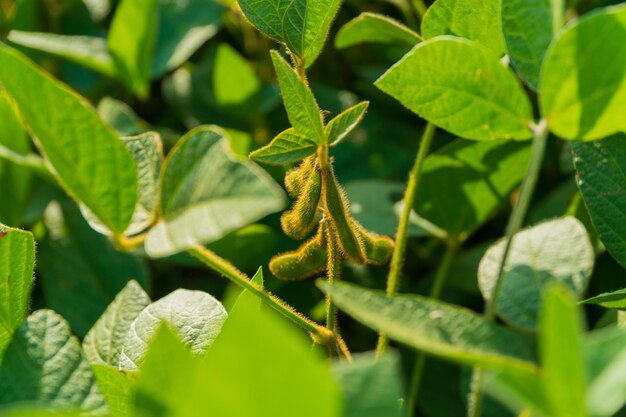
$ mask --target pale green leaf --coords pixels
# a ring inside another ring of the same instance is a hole
[[[251,153],[250,157],[259,162],[274,164],[287,164],[297,162],[317,152],[318,144],[304,136],[300,135],[292,128],[280,133],[280,134],[267,145]]]
[[[102,122],[91,106],[73,92],[40,70],[19,52],[4,46],[0,46],[0,81],[17,103],[21,114],[35,136],[36,140],[59,179],[69,193],[84,204],[114,233],[122,233],[128,225],[134,211],[137,197],[137,174],[132,157],[112,129]]]
[[[624,219],[624,207],[626,207],[626,134],[622,133],[591,143],[584,143],[578,142],[572,143],[572,148],[577,176],[577,183],[594,226],[604,244],[610,253],[622,266],[626,267],[626,223]]]
[[[320,281],[317,283],[339,308],[360,322],[378,331],[383,331],[391,338],[425,352],[468,365],[497,369],[515,369],[526,372],[534,370],[534,366],[530,361],[530,355],[520,338],[506,328],[490,322],[470,310],[418,295],[387,296],[382,292],[362,288],[347,283],[333,284]]]
[[[626,105],[626,41],[626,5],[621,5],[600,9],[576,21],[560,34],[548,51],[542,69],[539,89],[540,95],[541,112],[548,121],[551,131],[564,139],[575,140],[593,140],[608,136],[626,129],[626,120],[623,116]]]
[[[108,49],[122,81],[136,94],[143,99],[147,98],[149,93],[151,74],[151,69],[157,35],[158,12],[157,7],[158,0],[122,0],[118,5],[110,27],[108,39]]]
[[[496,307],[497,313],[507,322],[528,330],[538,329],[540,304],[547,285],[558,282],[572,290],[579,297],[586,288],[593,269],[595,257],[594,250],[584,226],[574,216],[549,221],[517,233],[513,239],[505,266]],[[480,264],[478,272],[479,285],[484,298],[491,300],[498,276],[499,267],[506,243],[504,239],[494,245],[487,251]]]
[[[533,117],[530,103],[518,80],[510,70],[501,65],[497,56],[491,51],[476,43],[453,37],[445,36],[418,44],[415,48],[383,75],[376,83],[378,87],[395,98],[408,108],[430,122],[463,138],[479,140],[508,139],[528,139],[533,137],[529,127]]]
[[[537,374],[509,372],[504,371],[494,375],[490,375],[485,383],[485,390],[518,413],[528,410],[535,412],[540,416],[551,416],[551,408],[540,378]]]
[[[215,100],[218,106],[225,108],[240,106],[259,96],[262,85],[259,78],[250,64],[236,50],[226,43],[221,43],[217,49],[213,71],[213,83]]]
[[[93,415],[106,415],[108,408],[96,385],[92,371],[84,358],[78,341],[71,333],[67,323],[54,312],[47,310],[39,310],[27,318],[15,334],[5,353],[4,359],[0,368],[0,405],[28,402],[42,404],[49,408],[64,409],[81,409]]]
[[[132,324],[139,315],[150,303],[150,298],[136,281],[131,280],[117,296],[87,334],[83,343],[83,348],[87,361],[93,365],[97,364],[110,365],[117,368],[124,342]]]
[[[180,289],[151,304],[142,311],[130,325],[120,356],[119,368],[126,370],[134,370],[138,368],[145,358],[150,341],[162,324],[167,325],[178,334],[187,348],[197,355],[203,355],[219,334],[227,316],[226,311],[218,300],[203,292]]]
[[[502,35],[501,12],[501,0],[437,0],[430,7],[422,20],[421,29],[425,40],[444,35],[452,35],[476,41],[491,49],[498,55],[502,55],[505,50],[504,40]]]
[[[358,126],[364,117],[369,105],[369,102],[362,102],[345,110],[330,121],[325,128],[326,141],[330,146],[334,146],[338,144]]]
[[[362,43],[370,42],[374,43],[395,44],[411,48],[420,41],[420,36],[410,29],[399,22],[386,16],[374,13],[364,12],[344,25],[339,31],[335,39],[335,46],[339,49],[347,48]]]
[[[134,417],[132,406],[136,376],[133,372],[119,370],[116,366],[97,364],[92,364],[91,367],[100,391],[105,399],[113,417]]]
[[[250,161],[242,160],[232,155],[223,132],[219,128],[203,126],[195,129],[182,138],[168,156],[165,163],[161,181],[161,209],[163,218],[148,234],[145,247],[150,256],[165,256],[189,249],[196,245],[209,243],[218,239],[231,232],[256,221],[269,214],[280,210],[284,207],[285,199],[282,189],[261,169]]]
[[[547,50],[556,34],[562,29],[564,18],[564,0],[508,0],[502,2],[502,27],[508,53],[515,68],[531,87],[536,90],[538,86],[541,67]]]
[[[324,135],[322,119],[320,110],[309,87],[298,75],[294,70],[276,50],[270,51],[278,78],[286,111],[290,121],[293,127],[299,134],[303,135],[320,144],[324,143]]]
[[[606,308],[622,310],[626,310],[626,289],[622,289],[616,291],[604,293],[584,300],[584,303],[590,304],[594,304],[599,305]]]
[[[104,97],[98,104],[96,108],[99,115],[102,119],[111,125],[121,136],[126,137],[135,136],[139,135],[148,129],[148,125],[137,116],[130,106],[123,102],[110,97]]]
[[[21,325],[28,311],[30,295],[33,282],[33,274],[35,258],[35,243],[32,234],[22,230],[6,228],[0,224],[0,363],[2,359],[3,353],[16,329]]]

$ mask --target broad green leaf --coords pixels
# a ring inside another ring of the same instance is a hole
[[[149,93],[151,74],[151,69],[157,35],[158,12],[157,7],[158,0],[121,0],[117,8],[111,24],[108,39],[108,49],[120,77],[133,92],[143,99],[147,98]]]
[[[132,324],[139,315],[150,303],[150,298],[136,281],[131,280],[120,292],[87,334],[83,343],[83,348],[86,358],[91,365],[100,364],[113,366],[117,368],[124,342]]]
[[[290,121],[293,127],[298,133],[307,137],[319,144],[324,143],[324,135],[322,119],[320,110],[309,87],[298,75],[294,70],[276,50],[270,51],[278,78],[286,111]]]
[[[61,183],[71,195],[83,203],[105,226],[118,235],[126,229],[134,212],[137,196],[137,174],[132,157],[112,129],[103,123],[90,105],[70,90],[40,70],[31,62],[17,51],[0,45],[0,81],[19,106],[21,114],[35,136],[38,145],[45,155]],[[33,90],[37,92],[36,98],[32,94]]]
[[[339,49],[347,48],[362,43],[370,42],[375,43],[396,44],[411,48],[421,40],[419,35],[399,22],[386,16],[374,13],[364,12],[344,25],[339,31],[335,39],[335,47]]]
[[[558,282],[573,291],[579,297],[586,288],[593,269],[595,257],[594,250],[584,226],[575,217],[566,217],[543,223],[517,233],[512,242],[505,266],[496,307],[497,312],[505,321],[525,329],[534,330],[538,328],[540,304],[547,285]],[[481,291],[485,300],[491,300],[498,276],[498,270],[506,243],[504,239],[494,245],[487,251],[480,264],[478,272],[478,278]]]
[[[237,109],[238,106],[241,106],[258,97],[261,91],[262,86],[259,78],[250,64],[236,50],[226,43],[221,43],[217,49],[213,71],[213,80],[214,94],[216,102],[220,107]]]
[[[180,289],[151,304],[142,311],[130,325],[120,356],[119,368],[126,370],[134,370],[138,368],[145,358],[150,341],[162,324],[167,325],[176,332],[186,346],[196,355],[203,355],[219,334],[228,314],[219,301],[208,294],[200,291],[193,291]]]
[[[626,103],[626,41],[626,5],[621,5],[601,9],[581,18],[560,34],[548,51],[542,69],[539,91],[540,95],[541,112],[548,121],[551,131],[562,138],[572,140],[593,140],[608,136],[626,129],[626,120],[623,116]]]
[[[252,24],[269,37],[283,43],[304,62],[306,67],[312,65],[321,52],[326,41],[330,27],[341,4],[341,0],[239,0],[239,5]]]
[[[622,289],[615,291],[601,294],[584,300],[584,303],[590,304],[594,304],[599,305],[606,308],[622,310],[626,310],[626,289]]]
[[[502,2],[502,28],[508,53],[514,66],[517,71],[533,89],[537,90],[538,86],[541,67],[547,50],[553,39],[559,32],[563,26],[565,9],[563,0],[508,0]]]
[[[444,35],[452,35],[476,41],[493,50],[496,54],[501,55],[505,53],[505,46],[502,34],[501,13],[501,0],[436,0],[428,10],[422,21],[421,27],[423,38],[428,39]]]
[[[151,256],[166,256],[189,249],[196,245],[210,243],[235,230],[254,222],[267,215],[283,209],[285,198],[282,189],[259,167],[248,161],[243,161],[232,155],[223,132],[219,128],[203,126],[195,129],[182,138],[168,156],[164,165],[161,181],[161,204],[162,220],[149,232],[145,246],[147,253]]]
[[[5,353],[4,359],[0,368],[0,405],[29,402],[43,405],[49,408],[64,409],[80,409],[94,415],[105,415],[108,408],[96,385],[92,371],[83,356],[78,340],[72,335],[66,322],[55,313],[49,310],[39,310],[27,318],[15,334]]]
[[[391,338],[434,355],[465,364],[495,369],[515,369],[526,372],[535,370],[528,351],[520,339],[506,328],[490,322],[470,310],[417,295],[386,296],[383,292],[361,288],[351,284],[334,284],[318,281],[318,284],[339,308],[360,322],[378,331],[383,331]]]
[[[364,117],[369,105],[369,102],[362,102],[349,108],[338,115],[329,122],[325,128],[326,141],[330,146],[334,146],[338,144],[357,127]]]
[[[91,367],[100,391],[105,399],[113,417],[134,417],[132,407],[136,375],[130,372],[119,370],[117,366],[98,364],[92,364]]]
[[[297,162],[317,152],[318,144],[310,139],[297,133],[292,127],[280,134],[267,145],[251,153],[250,157],[257,161],[272,164],[287,164]]]
[[[459,139],[444,147],[427,157],[422,171],[423,179],[414,204],[414,209],[417,214],[460,241],[467,239],[481,226],[490,219],[501,206],[506,203],[508,197],[525,177],[530,160],[530,146],[526,143],[499,140],[484,142],[470,142]]]
[[[312,350],[310,339],[292,324],[269,309],[259,309],[255,303],[241,303],[229,317],[221,334],[212,346],[204,359],[195,358],[187,352],[171,333],[163,329],[153,342],[139,377],[139,388],[136,402],[139,416],[153,416],[156,410],[167,410],[167,415],[174,417],[218,416],[241,417],[338,417],[342,415],[340,393],[330,372],[328,362],[316,348]]]
[[[27,168],[18,166],[6,160],[0,159],[0,189],[2,193],[2,198],[5,203],[0,204],[0,222],[16,226],[21,226],[31,186],[31,173]],[[23,127],[18,114],[5,90],[0,89],[0,127],[0,145],[10,151],[24,157],[30,153],[30,141]]]
[[[541,376],[544,389],[552,410],[551,416],[558,417],[584,417],[588,415],[585,409],[585,397],[586,387],[581,335],[582,335],[582,319],[573,296],[570,290],[557,284],[552,284],[545,292],[542,303],[541,314],[541,321],[539,341],[541,365]]]
[[[109,124],[123,137],[137,136],[149,128],[135,113],[130,106],[123,102],[110,97],[104,97],[98,104],[96,109],[100,117]]]
[[[143,262],[133,255],[118,252],[105,236],[97,233],[84,221],[76,207],[69,202],[50,204],[46,209],[44,218],[49,234],[42,240],[38,258],[38,266],[42,288],[49,306],[65,317],[77,335],[84,336],[130,279],[134,279],[147,287],[148,273]]]
[[[11,31],[8,36],[9,40],[18,45],[38,50],[58,56],[81,65],[108,76],[115,78],[117,75],[117,70],[107,48],[107,43],[105,39],[99,37],[85,36],[74,36],[37,32]]]
[[[29,305],[30,294],[33,282],[33,274],[35,258],[35,243],[32,234],[22,230],[6,228],[0,224],[0,363],[2,359],[3,353],[9,343],[13,334],[20,325],[26,316]]]
[[[602,241],[610,253],[622,266],[626,267],[626,225],[623,208],[626,207],[626,134],[620,134],[591,143],[572,142],[572,148],[577,175],[577,183],[594,226],[599,234]]]
[[[345,417],[399,417],[403,415],[401,404],[403,395],[399,358],[397,354],[388,353],[377,359],[373,353],[364,353],[362,354],[354,355],[352,363],[344,360],[333,363],[332,367],[333,373],[339,384],[344,398]]]
[[[501,65],[497,56],[491,51],[476,43],[453,37],[445,36],[418,44],[415,48],[383,75],[376,83],[379,88],[399,101],[405,106],[430,122],[463,138],[479,140],[508,139],[527,139],[533,137],[529,127],[532,120],[532,110],[528,99],[518,80],[510,70]]]

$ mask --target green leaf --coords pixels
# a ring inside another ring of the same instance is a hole
[[[338,144],[358,126],[364,117],[369,105],[369,102],[362,102],[349,108],[338,115],[329,122],[325,129],[326,142],[331,146],[335,146]]]
[[[109,53],[106,40],[100,37],[84,36],[72,36],[49,33],[37,32],[11,31],[8,36],[8,39],[15,44],[55,55],[76,63],[108,76],[116,78],[117,74],[117,69]]]
[[[399,417],[403,415],[402,408],[403,387],[402,387],[399,355],[392,353],[387,353],[378,358],[372,353],[353,354],[353,363],[344,360],[333,363],[332,370],[342,390],[344,401],[345,417]]]
[[[585,397],[586,387],[582,348],[582,320],[573,295],[570,290],[558,284],[552,284],[545,292],[543,299],[541,313],[541,321],[539,342],[541,363],[541,375],[543,386],[552,409],[551,417],[586,417]]]
[[[339,49],[347,48],[362,43],[370,42],[374,43],[395,44],[407,47],[412,47],[421,40],[419,35],[399,22],[386,16],[374,13],[364,12],[344,25],[339,31],[335,39],[335,47]]]
[[[431,354],[468,365],[497,369],[515,369],[526,372],[534,371],[534,366],[530,361],[530,356],[520,339],[506,328],[490,322],[475,313],[460,307],[417,295],[386,296],[383,292],[370,290],[344,283],[334,284],[318,281],[318,285],[332,300],[339,308],[360,322],[378,331],[383,331],[391,338]]]
[[[105,97],[97,104],[97,111],[99,115],[103,120],[111,125],[121,136],[126,137],[139,135],[148,129],[148,125],[137,116],[130,106],[123,102],[109,97]]]
[[[47,310],[39,310],[27,318],[16,333],[6,351],[0,370],[0,405],[4,405],[23,402],[39,403],[49,408],[64,409],[80,409],[94,415],[104,415],[107,411],[107,406],[95,383],[93,374],[87,362],[84,358],[78,341],[71,333],[67,323],[54,312]]]
[[[561,138],[572,140],[594,140],[626,130],[626,120],[623,116],[623,110],[626,105],[626,84],[623,77],[626,72],[626,43],[622,41],[626,36],[626,5],[621,5],[604,8],[581,18],[561,33],[548,51],[543,65],[539,89],[540,95],[541,112],[548,121],[550,129]]]
[[[550,404],[548,400],[539,375],[527,373],[505,372],[501,372],[488,378],[485,384],[485,390],[501,401],[512,409],[520,413],[525,410],[530,410],[542,416],[551,416]]]
[[[215,62],[213,72],[213,78],[214,94],[217,105],[223,108],[232,108],[236,110],[239,106],[243,106],[258,97],[261,91],[262,85],[259,78],[250,64],[236,50],[226,43],[223,43],[218,46],[215,58]]]
[[[261,169],[251,162],[239,159],[232,155],[223,132],[219,128],[203,126],[193,130],[180,140],[168,156],[164,165],[161,181],[161,209],[163,218],[148,234],[145,247],[148,254],[157,257],[171,255],[191,248],[196,245],[210,243],[237,229],[252,223],[269,214],[281,210],[284,206],[285,198],[282,189]]]
[[[29,170],[6,161],[0,160],[0,187],[4,204],[0,204],[0,221],[14,226],[21,225],[28,200],[31,183],[31,174]],[[30,141],[23,127],[17,112],[5,90],[0,89],[0,124],[2,128],[0,132],[0,146],[25,158],[30,152]]]
[[[143,262],[133,255],[118,252],[106,237],[96,232],[83,220],[78,209],[71,202],[55,203],[49,205],[45,212],[45,221],[49,234],[42,240],[39,253],[38,264],[42,288],[49,306],[67,319],[76,335],[84,336],[130,279],[135,279],[146,287],[148,282],[148,273]]]
[[[376,84],[380,89],[397,99],[405,106],[430,122],[463,138],[479,140],[508,139],[527,139],[533,137],[529,127],[532,120],[532,110],[527,96],[513,73],[502,65],[494,53],[476,43],[447,36],[424,42],[418,45],[379,79]]]
[[[203,355],[219,334],[223,324],[227,317],[226,311],[218,300],[204,292],[179,289],[145,308],[130,325],[120,356],[119,368],[126,370],[135,370],[141,365],[148,350],[149,342],[163,323],[175,331],[192,353],[199,355]]]
[[[2,360],[2,356],[14,333],[26,316],[29,305],[30,294],[33,283],[33,274],[35,258],[35,243],[32,234],[22,230],[6,228],[0,224],[0,363]]]
[[[547,50],[556,34],[560,32],[563,25],[565,8],[562,0],[510,0],[502,2],[502,28],[506,43],[507,51],[516,70],[535,91],[538,87],[541,67]]]
[[[324,130],[320,110],[310,89],[294,70],[277,51],[272,50],[271,55],[278,78],[286,111],[293,128],[299,133],[309,138],[319,144],[324,143]]]
[[[506,202],[508,197],[525,177],[530,160],[530,146],[526,143],[499,140],[484,142],[470,142],[463,140],[456,140],[427,157],[422,171],[423,179],[414,204],[414,209],[417,214],[460,241],[464,241],[493,216],[496,211]]]
[[[428,39],[444,35],[452,35],[476,41],[491,49],[498,55],[504,54],[505,46],[502,34],[501,15],[501,2],[497,0],[436,0],[428,10],[422,21],[421,27],[423,38]]]
[[[92,364],[91,367],[96,379],[98,386],[110,409],[112,416],[119,417],[134,417],[132,407],[136,376],[131,372],[119,370],[116,366],[97,364]]]
[[[0,81],[19,106],[21,115],[36,137],[37,143],[54,169],[59,180],[69,193],[84,204],[104,224],[114,233],[122,233],[128,225],[134,211],[137,197],[137,174],[132,157],[112,129],[102,122],[90,105],[70,90],[44,73],[17,51],[0,45]],[[32,94],[33,90],[37,92],[36,98]]]
[[[110,365],[117,368],[124,342],[132,324],[139,315],[151,302],[149,297],[136,281],[131,280],[120,292],[87,334],[83,343],[83,348],[86,358],[91,365],[97,364]]]
[[[297,162],[317,152],[318,144],[310,139],[297,133],[292,127],[280,134],[267,145],[251,153],[250,157],[256,161],[271,164],[288,164]]]
[[[626,289],[622,289],[616,291],[604,293],[587,299],[582,302],[589,304],[594,304],[599,305],[606,308],[622,310],[626,310]]]
[[[624,181],[626,177],[626,134],[620,134],[591,143],[584,143],[578,142],[572,143],[572,148],[577,176],[577,183],[594,226],[599,234],[602,241],[610,253],[622,266],[626,267],[626,222],[623,221],[624,217],[623,207],[626,207],[626,185]]]
[[[307,68],[312,65],[321,52],[326,41],[330,27],[341,4],[341,0],[239,0],[239,5],[251,23],[267,36],[285,44],[289,50],[301,58]]]
[[[130,89],[142,99],[146,99],[149,93],[151,74],[151,69],[157,35],[158,12],[157,7],[158,0],[122,0],[118,5],[110,27],[108,39],[108,49],[119,74],[121,78]]]
[[[595,257],[594,250],[583,224],[574,217],[566,217],[543,223],[517,233],[512,242],[505,266],[496,307],[497,313],[507,322],[528,330],[537,330],[539,323],[539,306],[547,285],[558,282],[573,291],[579,297],[586,288],[593,269]],[[490,301],[498,278],[498,271],[506,243],[504,239],[494,245],[487,251],[480,264],[478,272],[479,285],[484,298]]]

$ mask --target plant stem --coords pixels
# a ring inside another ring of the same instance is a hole
[[[325,228],[328,255],[327,268],[327,279],[330,284],[340,279],[341,267],[341,260],[339,254],[339,250],[337,242],[336,232],[330,224],[321,226]],[[334,304],[329,296],[326,296],[326,327],[334,333],[338,333],[336,323],[336,309]]]
[[[440,299],[445,282],[453,260],[458,250],[458,243],[452,242],[447,245],[446,251],[437,269],[430,294],[431,299]],[[416,356],[416,360],[412,374],[407,397],[406,413],[408,417],[414,416],[420,386],[424,368],[426,356],[423,351],[419,351]]]
[[[277,297],[266,292],[252,281],[249,277],[240,271],[230,263],[205,247],[199,245],[189,251],[190,254],[211,268],[229,279],[236,284],[258,297],[264,303],[312,334],[316,342],[325,345],[337,340],[335,336],[331,331],[324,327],[303,316]]]
[[[527,174],[522,185],[518,201],[511,214],[506,230],[504,251],[498,265],[495,285],[490,298],[486,300],[485,318],[490,321],[494,321],[496,316],[496,306],[502,284],[505,266],[512,244],[514,236],[522,226],[531,201],[541,168],[547,142],[548,130],[547,120],[543,119],[533,127],[533,147],[531,159]],[[484,373],[482,369],[475,368],[472,378],[471,392],[468,401],[468,417],[480,417],[482,398],[482,389]]]
[[[422,137],[416,159],[413,167],[410,173],[404,198],[404,205],[397,230],[394,249],[391,262],[390,271],[387,280],[387,285],[386,292],[388,296],[394,295],[399,286],[400,277],[403,267],[411,215],[413,204],[417,194],[420,183],[421,173],[425,159],[430,150],[436,129],[433,124],[428,123]],[[388,344],[387,336],[381,333],[378,340],[377,351],[377,356],[380,356],[385,350]]]

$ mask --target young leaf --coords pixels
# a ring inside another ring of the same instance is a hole
[[[134,393],[135,383],[134,379],[137,376],[127,371],[121,371],[115,366],[99,364],[90,364],[99,389],[108,404],[112,416],[119,417],[135,417],[132,408],[132,402]]]
[[[622,266],[626,267],[626,224],[623,209],[626,205],[626,184],[622,181],[626,167],[626,134],[622,133],[591,143],[573,142],[572,148],[577,176],[577,184],[595,228],[599,234],[602,241],[610,253]]]
[[[68,192],[83,203],[105,225],[114,233],[122,233],[128,225],[134,212],[137,196],[137,174],[132,157],[112,129],[102,122],[90,105],[67,88],[44,73],[17,51],[0,45],[0,81],[19,106],[21,114],[37,139],[37,143],[54,169],[55,173]],[[32,91],[37,91],[37,97],[33,98]]]
[[[505,51],[504,40],[502,36],[501,15],[501,4],[499,0],[436,0],[428,10],[422,21],[421,29],[425,40],[444,35],[452,35],[476,41],[491,49],[498,55],[502,55]]]
[[[324,143],[324,136],[322,120],[320,110],[310,89],[300,77],[296,73],[293,69],[277,51],[272,50],[271,55],[278,78],[286,111],[290,121],[293,127],[298,133],[307,137],[319,144]]]
[[[511,71],[503,67],[494,53],[476,43],[452,37],[446,36],[421,43],[390,69],[375,83],[378,87],[398,100],[405,106],[430,122],[464,138],[478,140],[511,139],[527,139],[533,137],[529,127],[532,120],[532,113],[530,103],[520,84]]]
[[[250,157],[259,162],[274,164],[287,164],[297,162],[317,152],[318,144],[312,140],[298,133],[292,127],[280,134],[267,145],[251,153]]]
[[[542,115],[548,119],[551,130],[560,137],[571,140],[593,140],[608,136],[626,129],[626,120],[623,116],[623,109],[626,105],[626,83],[623,82],[626,71],[626,34],[626,5],[621,5],[601,9],[582,18],[562,32],[548,51],[543,65],[539,89]]]
[[[331,120],[325,128],[326,142],[331,146],[335,146],[339,143],[357,127],[362,120],[369,106],[369,102],[362,102],[344,111]]]
[[[95,383],[92,372],[83,356],[78,340],[72,335],[67,324],[60,316],[50,310],[39,310],[27,318],[15,334],[5,353],[4,359],[0,368],[0,405],[28,402],[43,405],[49,408],[65,410],[79,409],[94,415],[106,414],[107,406]]]
[[[335,47],[339,49],[347,48],[362,43],[368,42],[390,44],[396,44],[410,48],[421,41],[420,36],[409,28],[398,22],[386,16],[374,13],[364,12],[343,26],[339,31],[335,39]]]
[[[487,321],[477,314],[466,309],[417,295],[388,297],[384,293],[358,287],[352,284],[334,284],[318,281],[318,286],[327,294],[338,307],[362,323],[378,331],[383,331],[391,338],[431,354],[468,365],[485,367],[495,369],[516,369],[522,372],[532,372],[535,366],[530,362],[530,356],[521,340],[506,328]]]
[[[502,2],[502,28],[506,42],[507,51],[516,70],[533,89],[537,90],[539,81],[540,70],[547,50],[553,39],[560,31],[563,25],[565,8],[563,0],[508,0]]]
[[[115,14],[111,23],[108,40],[108,49],[121,78],[133,92],[143,99],[147,98],[149,91],[149,85],[151,77],[151,70],[157,33],[157,6],[158,0],[122,0],[117,7]]]
[[[148,350],[149,342],[162,324],[166,324],[179,335],[186,347],[193,353],[197,355],[203,355],[219,334],[227,315],[226,311],[218,300],[204,292],[179,289],[145,308],[130,325],[120,356],[119,368],[126,370],[136,370],[143,361]]]
[[[584,303],[589,304],[594,304],[599,305],[606,308],[622,310],[626,310],[626,289],[622,289],[615,291],[601,294],[584,300]]]
[[[547,288],[542,301],[540,335],[539,339],[542,383],[552,410],[551,416],[560,417],[586,417],[585,397],[586,387],[581,338],[582,330],[581,316],[573,296],[570,290],[556,283]]]
[[[28,309],[31,289],[33,282],[33,275],[35,256],[35,243],[32,234],[22,230],[6,228],[0,224],[0,363],[2,359],[3,353],[16,329],[20,326],[26,315]]]
[[[109,365],[117,367],[119,363],[120,354],[131,325],[139,315],[150,303],[150,298],[136,281],[130,280],[87,334],[83,343],[83,348],[86,358],[91,365],[98,364]]]
[[[283,43],[309,67],[317,58],[323,49],[330,27],[341,4],[341,0],[240,0],[239,4],[248,19],[262,32],[271,38]]]
[[[579,295],[584,291],[591,275],[595,258],[594,251],[584,226],[575,217],[566,217],[546,222],[515,234],[505,266],[496,307],[497,313],[508,322],[525,329],[534,330],[539,326],[539,308],[546,286],[557,281]],[[506,241],[501,240],[490,248],[481,261],[478,272],[479,285],[484,298],[491,300],[498,275],[498,271]]]
[[[223,131],[215,127],[201,126],[191,131],[180,140],[165,161],[161,181],[161,210],[163,218],[148,234],[145,247],[148,254],[155,257],[171,255],[200,244],[207,244],[284,207],[285,198],[281,189],[266,173],[253,163],[240,160],[231,154]]]

